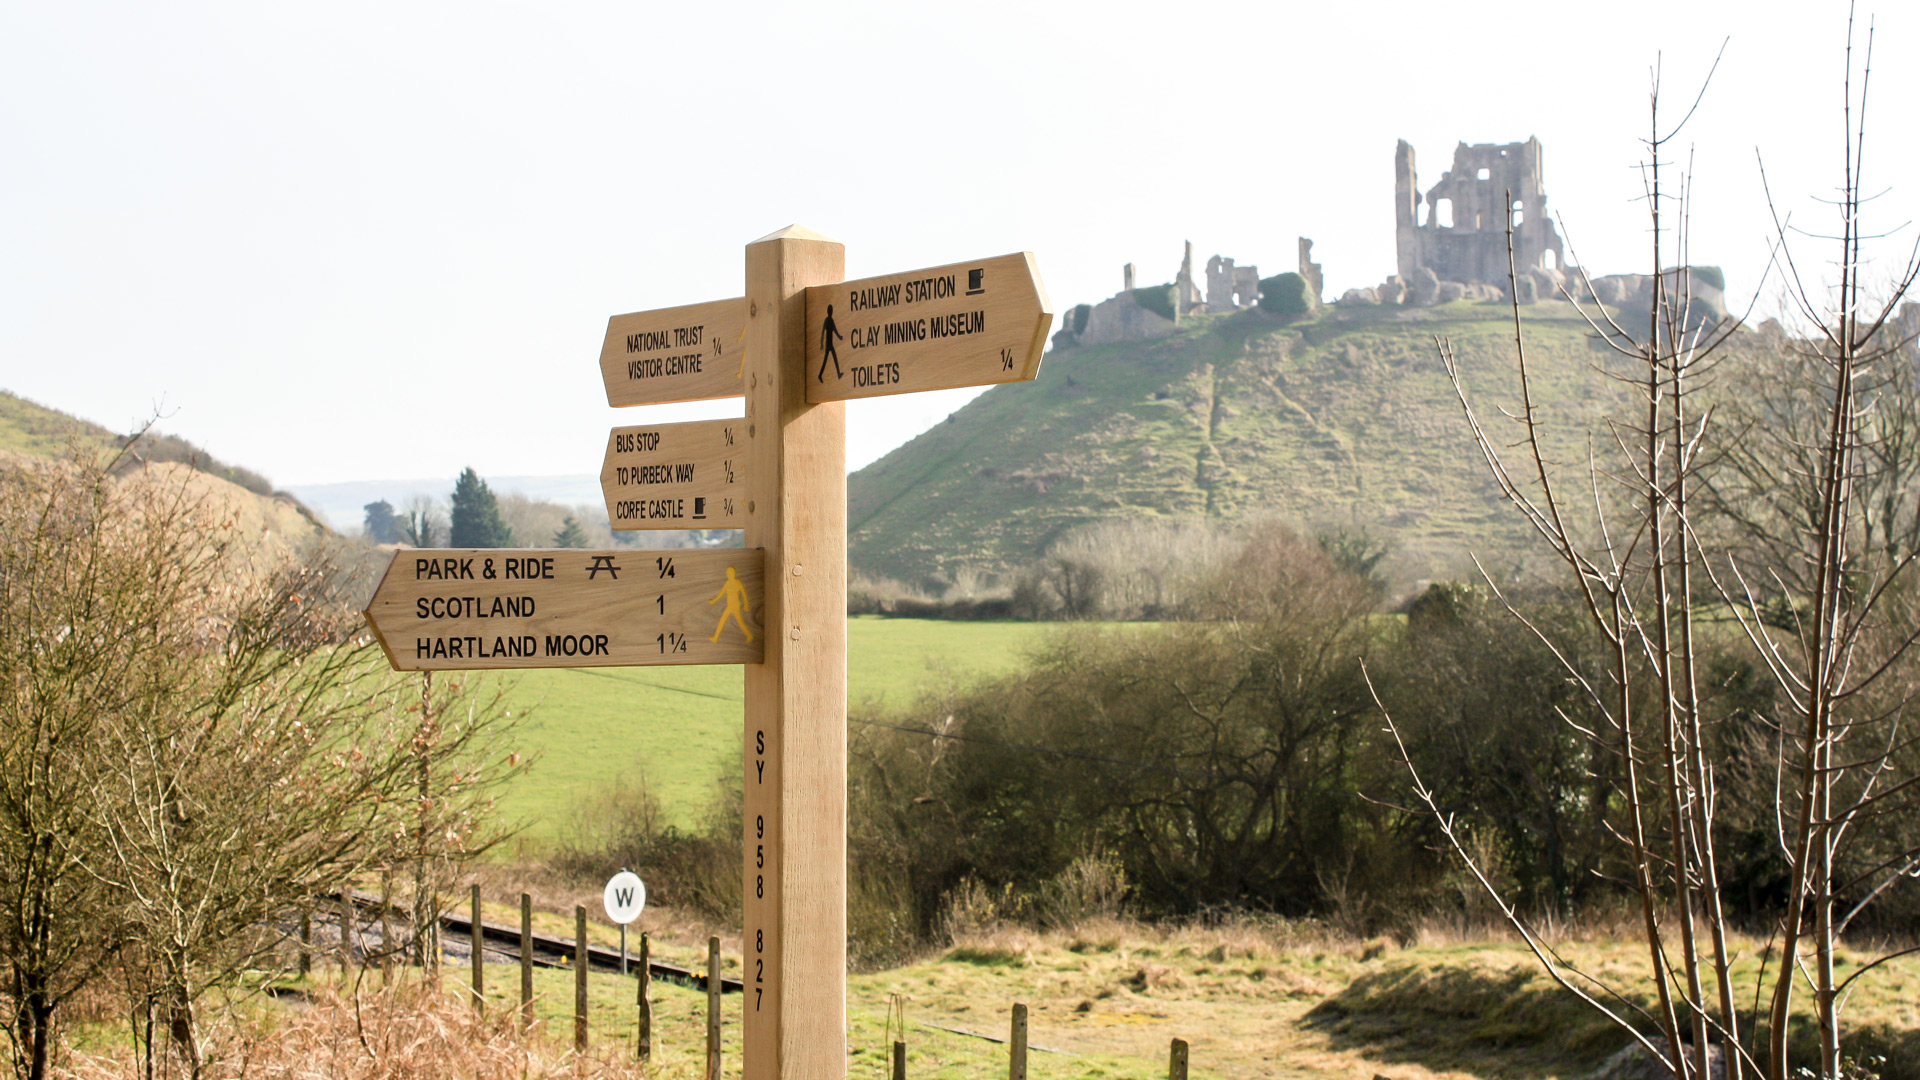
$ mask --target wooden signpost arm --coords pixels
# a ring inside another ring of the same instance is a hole
[[[745,1080],[834,1080],[845,1076],[846,764],[846,496],[844,403],[806,404],[807,287],[844,281],[844,245],[796,225],[756,241],[746,247],[745,407],[748,432],[745,544],[765,549],[764,601],[756,614],[765,631],[764,661],[745,668],[745,921],[743,943]]]

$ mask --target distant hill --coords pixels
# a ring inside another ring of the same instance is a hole
[[[265,477],[246,468],[225,463],[185,439],[149,429],[131,448],[130,462],[151,465],[182,466],[223,484],[200,486],[222,500],[231,502],[243,518],[286,538],[311,532],[325,534],[328,530],[299,499],[287,492],[275,490]],[[66,455],[70,439],[107,449],[127,444],[127,436],[0,389],[0,452],[47,458]],[[239,491],[225,491],[229,485]]]
[[[1430,308],[1327,308],[1309,320],[1288,324],[1258,310],[1188,317],[1170,338],[1052,351],[1035,382],[995,387],[934,428],[851,476],[849,484],[850,559],[854,571],[921,584],[965,567],[996,574],[1035,559],[1059,536],[1079,525],[1114,518],[1282,519],[1308,529],[1363,528],[1394,546],[1385,568],[1396,581],[1470,573],[1469,550],[1506,568],[1531,547],[1524,525],[1497,497],[1434,347],[1436,335],[1452,340],[1470,390],[1489,416],[1495,403],[1515,406],[1511,309],[1503,303],[1461,301]],[[1555,301],[1526,306],[1527,342],[1551,453],[1559,461],[1584,462],[1586,432],[1622,392],[1605,371],[1612,361],[1569,305]]]

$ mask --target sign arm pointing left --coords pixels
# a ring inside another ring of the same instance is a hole
[[[451,670],[760,663],[765,645],[751,627],[762,596],[764,554],[760,549],[591,550],[569,549],[419,549],[397,551],[364,614],[395,670]],[[706,598],[717,592],[727,605],[716,628]]]

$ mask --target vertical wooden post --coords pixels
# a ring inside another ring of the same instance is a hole
[[[650,936],[644,931],[641,936],[638,966],[636,1003],[638,1016],[637,1059],[643,1062],[649,1061],[652,1047],[652,1012],[650,996]]]
[[[520,985],[522,1024],[525,1029],[531,1029],[534,1017],[532,962],[532,914],[530,894],[522,892],[520,899],[521,928],[520,933]]]
[[[1171,1042],[1169,1070],[1169,1080],[1188,1080],[1189,1046],[1185,1040],[1178,1038],[1173,1038]]]
[[[844,245],[795,225],[747,245],[745,278],[748,313],[743,370],[747,427],[745,544],[765,549],[765,586],[755,614],[765,636],[765,661],[745,667],[744,798],[743,1070],[745,1080],[826,1080],[845,1076],[846,568],[845,404],[807,405],[805,352],[808,335],[820,332],[808,322],[805,288],[844,280]]]
[[[352,901],[350,884],[342,883],[339,900],[340,938],[339,947],[340,971],[343,982],[348,978],[353,958],[353,939],[356,928],[356,921]]]
[[[390,870],[383,869],[381,877],[379,908],[382,987],[391,984],[395,952],[391,922],[392,895],[391,890],[392,880]]]
[[[439,897],[435,889],[428,894],[429,906],[423,919],[416,919],[421,924],[423,936],[421,944],[422,952],[423,974],[436,994],[441,990],[441,964],[442,958],[439,935],[441,926]]]
[[[484,938],[482,924],[482,902],[480,886],[476,883],[471,886],[471,916],[470,929],[472,1006],[483,1017],[485,1012],[484,982]]]
[[[1009,1045],[1009,1080],[1027,1080],[1028,1007],[1024,1004],[1017,1003],[1012,1006],[1012,1015]]]
[[[894,1041],[892,1048],[892,1080],[906,1080],[907,1072],[907,1046],[903,1039]]]
[[[300,912],[298,967],[299,973],[304,976],[311,972],[313,955],[312,908],[305,908]]]
[[[575,987],[574,1032],[576,1050],[583,1051],[588,1047],[587,1011],[588,1007],[588,960],[587,919],[585,906],[576,905]]]
[[[705,1080],[721,1080],[721,1052],[722,1020],[721,1016],[722,982],[720,954],[718,937],[709,937],[707,980],[707,1047]]]

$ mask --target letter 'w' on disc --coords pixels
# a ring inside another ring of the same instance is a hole
[[[745,524],[745,463],[747,422],[743,419],[718,420],[612,428],[600,478],[611,527],[618,530],[715,529],[743,528]]]
[[[612,877],[605,887],[603,894],[603,905],[610,920],[623,926],[637,920],[645,906],[646,892],[643,882],[635,873],[623,870]]]
[[[1031,380],[1037,375],[1053,313],[1032,253],[1013,254],[806,289],[806,401],[816,403],[958,387]]]
[[[744,393],[741,362],[748,302],[742,297],[610,317],[600,362],[609,404],[616,407],[740,396]]]
[[[764,655],[762,620],[764,550],[757,549],[594,550],[572,549],[418,549],[397,551],[364,614],[394,669],[404,671],[761,663]]]

